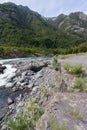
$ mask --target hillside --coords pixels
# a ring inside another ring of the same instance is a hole
[[[73,13],[68,16],[62,14],[60,15],[56,18],[45,18],[36,12],[33,11],[27,7],[25,7],[21,5],[17,5],[13,3],[3,3],[5,4],[0,4],[0,45],[3,46],[10,46],[25,47],[29,47],[29,48],[33,47],[37,47],[45,49],[45,48],[49,49],[47,48],[68,48],[79,45],[80,44],[86,41],[87,36],[87,32],[86,31],[87,25],[86,20],[87,22],[87,16],[81,12]]]

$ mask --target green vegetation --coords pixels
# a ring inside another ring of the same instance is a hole
[[[39,93],[37,99],[38,104],[39,102],[39,101],[43,99],[44,98],[46,98],[48,101],[49,94],[48,89],[44,86],[42,85],[39,87],[39,91],[38,89]]]
[[[74,85],[74,89],[80,89],[82,91],[87,91],[87,78],[77,78]]]
[[[68,87],[68,92],[71,93],[75,91],[74,87],[70,87],[69,89]]]
[[[55,56],[53,57],[52,68],[58,71],[60,66],[59,65],[57,56]]]
[[[51,130],[67,130],[65,124],[64,123],[60,124],[58,124],[55,118],[51,115],[50,114],[50,119],[49,123]]]
[[[64,65],[64,69],[68,72],[72,74],[80,77],[81,76],[85,73],[83,73],[83,68],[82,64],[71,65],[67,63]]]
[[[78,112],[76,108],[73,108],[72,112],[70,113],[79,120],[81,120],[83,118],[83,114],[80,112]]]
[[[66,21],[63,26],[63,27],[60,28],[56,27],[65,17],[65,16],[61,19],[61,16],[59,19],[61,20],[56,21],[55,20],[55,25],[43,19],[41,15],[29,9],[27,8],[29,7],[17,6],[16,4],[10,3],[6,3],[4,4],[0,4],[0,10],[2,15],[0,15],[0,57],[4,58],[15,57],[21,57],[30,55],[35,53],[48,54],[66,54],[82,52],[86,52],[87,50],[87,43],[83,44],[80,44],[87,41],[82,34],[75,33],[74,30],[67,29],[63,29],[66,27],[67,23]],[[74,20],[71,20],[77,18],[75,17],[70,17],[70,22]],[[83,26],[87,26],[86,22]],[[81,28],[83,25],[82,23]]]
[[[64,63],[64,68],[68,73],[70,70],[70,66],[71,68],[70,64],[66,63],[65,65]]]
[[[78,76],[82,76],[83,72],[83,68],[82,64],[76,64],[78,65],[73,65],[70,67],[71,71],[71,73],[77,75]]]
[[[87,92],[87,77],[83,78],[79,77],[81,78],[76,78],[76,79],[72,87],[68,88],[68,92],[74,92],[76,88],[77,89],[79,89],[77,90]]]
[[[43,113],[43,112],[42,108],[41,108],[35,104],[34,100],[30,99],[28,104],[26,106],[23,112],[17,115],[15,119],[10,119],[7,124],[8,124],[9,129],[12,130],[34,130],[36,126],[36,123],[39,119]]]

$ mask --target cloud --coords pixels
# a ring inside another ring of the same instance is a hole
[[[33,10],[38,12],[44,16],[56,16],[60,14],[61,13],[69,14],[70,12],[81,11],[87,12],[87,1],[85,0],[24,0],[26,1],[22,0],[0,0],[0,3],[7,2],[11,2],[15,3],[19,5],[20,4],[25,5],[32,9]]]

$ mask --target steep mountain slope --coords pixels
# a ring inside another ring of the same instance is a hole
[[[6,3],[4,4],[0,4],[0,44],[7,43],[5,44],[18,45],[20,46],[26,44],[28,46],[33,46],[31,45],[38,46],[39,43],[38,42],[42,40],[43,42],[43,39],[47,39],[48,37],[52,37],[53,39],[53,37],[52,33],[54,32],[54,28],[50,27],[50,25],[45,22],[47,21],[43,20],[43,18],[38,13],[31,11],[28,7],[18,6],[12,3]]]
[[[49,20],[51,19],[51,24],[52,24],[56,27],[60,29],[67,30],[67,31],[71,31],[71,30],[75,32],[76,34],[80,34],[81,35],[85,38],[87,39],[87,15],[82,12],[74,12],[76,13],[72,13],[68,15],[66,15],[62,14],[55,18],[57,19],[53,20],[51,18]]]
[[[19,6],[13,3],[3,3],[5,4],[0,4],[0,45],[7,46],[5,45],[14,46],[32,47],[49,48],[67,48],[81,44],[81,43],[86,41],[86,36],[87,38],[85,26],[87,26],[86,19],[87,16],[80,15],[81,18],[78,18],[78,14],[79,13],[73,13],[68,16],[67,16],[63,14],[60,15],[56,18],[45,18],[45,19],[39,14],[38,13],[31,10],[27,7],[26,7],[19,5]],[[84,24],[84,33],[77,33],[82,31],[79,31],[82,30],[83,26]],[[76,29],[75,27],[79,28],[81,29],[78,31],[74,30]],[[79,19],[80,22],[78,24],[78,19]]]

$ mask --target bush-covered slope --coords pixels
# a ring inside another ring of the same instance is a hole
[[[39,14],[38,13],[31,10],[27,7],[26,7],[19,5],[19,6],[15,4],[11,3],[3,3],[5,4],[0,4],[0,45],[6,46],[10,45],[8,46],[29,47],[49,48],[68,48],[72,46],[78,45],[83,42],[86,41],[82,35],[78,34],[73,30],[67,30],[63,28],[63,26],[60,28],[57,27],[53,24],[49,22],[45,19]],[[56,19],[56,25],[58,26],[66,17],[67,16],[61,15]],[[58,18],[60,20],[57,22]],[[64,16],[63,17],[63,18],[60,17]]]

